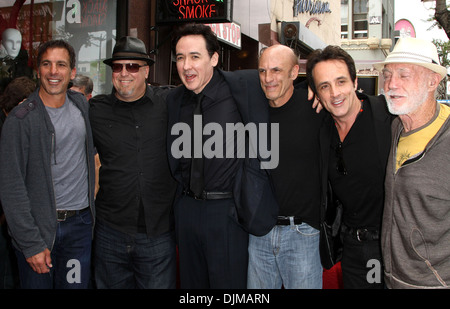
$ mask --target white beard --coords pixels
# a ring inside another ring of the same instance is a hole
[[[390,95],[394,95],[396,91],[389,90],[388,92],[382,91],[385,96],[388,108],[390,113],[396,115],[402,115],[409,114],[417,110],[426,100],[428,96],[428,92],[424,89],[417,89],[415,95],[410,95],[404,98],[408,102],[399,106],[395,106],[397,105],[390,97]]]

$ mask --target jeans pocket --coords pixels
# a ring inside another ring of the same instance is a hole
[[[80,219],[81,223],[83,223],[87,225],[89,225],[93,224],[93,220],[91,210],[89,209],[83,212],[78,215]]]
[[[314,236],[319,234],[320,232],[320,231],[316,229],[305,223],[303,223],[299,225],[296,225],[296,231],[301,234],[305,236]]]

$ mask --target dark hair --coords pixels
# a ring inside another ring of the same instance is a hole
[[[71,69],[75,68],[76,62],[76,57],[75,52],[72,46],[67,42],[63,40],[52,40],[44,43],[40,45],[38,49],[37,61],[37,65],[39,68],[42,59],[42,55],[49,49],[58,48],[62,48],[67,50],[69,54],[70,62],[70,67]]]
[[[356,80],[356,70],[355,63],[352,57],[344,50],[338,46],[329,45],[323,50],[319,49],[315,50],[309,55],[307,59],[306,70],[306,74],[309,86],[315,94],[317,91],[314,82],[313,74],[313,70],[316,64],[323,61],[332,60],[340,60],[344,62],[347,66],[351,78],[354,84]]]
[[[0,97],[0,107],[5,110],[6,113],[8,113],[17,105],[31,94],[36,88],[36,83],[31,79],[25,76],[23,76],[14,79],[8,84],[4,92]]]
[[[88,95],[92,93],[93,89],[93,82],[91,78],[87,76],[79,74],[78,73],[72,81],[72,86],[78,87],[81,88],[85,87],[84,88],[85,95]]]
[[[179,28],[175,34],[174,38],[172,42],[172,49],[174,56],[176,53],[176,46],[178,42],[182,37],[190,35],[199,35],[203,36],[206,42],[206,48],[211,58],[216,51],[219,55],[220,47],[217,38],[216,34],[212,31],[210,27],[202,24],[189,23]]]

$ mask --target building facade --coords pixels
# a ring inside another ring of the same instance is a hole
[[[371,94],[379,94],[381,86],[378,82],[379,73],[373,67],[373,63],[383,61],[392,49],[395,37],[394,0],[341,0],[341,47],[347,51],[355,60],[359,82],[367,92]]]
[[[200,22],[210,25],[217,34],[221,43],[221,67],[226,70],[255,69],[261,48],[275,44],[285,44],[296,50],[302,62],[301,71],[304,72],[304,65],[306,57],[312,49],[322,48],[329,44],[345,46],[357,60],[379,60],[385,56],[388,44],[384,38],[388,38],[393,30],[393,16],[391,24],[385,25],[384,21],[391,21],[391,1],[387,0],[225,0],[39,0],[32,1],[13,0],[0,0],[0,32],[8,28],[16,28],[22,33],[22,48],[26,54],[26,65],[35,72],[36,51],[40,43],[50,39],[61,38],[68,40],[74,47],[77,54],[77,72],[91,77],[94,82],[94,94],[109,93],[112,87],[110,70],[103,64],[103,60],[110,57],[117,38],[126,35],[134,36],[144,41],[149,52],[156,62],[151,68],[149,83],[164,85],[167,84],[176,85],[180,83],[171,51],[171,37],[176,28],[187,22]],[[347,19],[343,13],[346,9],[349,13]]]

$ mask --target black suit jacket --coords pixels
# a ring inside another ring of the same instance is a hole
[[[268,233],[276,223],[278,208],[270,178],[269,170],[261,169],[260,164],[262,160],[258,152],[257,158],[246,158],[235,177],[233,193],[236,207],[232,215],[249,233],[260,236]],[[267,124],[270,129],[269,109],[268,102],[261,88],[257,70],[247,70],[228,72],[218,70],[228,84],[244,123]],[[167,97],[168,107],[168,151],[170,168],[175,178],[181,183],[181,177],[177,172],[179,161],[171,154],[171,146],[177,137],[171,134],[171,129],[179,120],[185,86],[179,86],[171,91]],[[178,190],[179,194],[182,188]]]
[[[341,209],[337,208],[339,203],[334,198],[328,182],[328,165],[329,159],[331,138],[333,133],[334,121],[329,113],[324,120],[320,130],[321,166],[321,180],[322,194],[321,217],[321,232],[325,234],[325,228],[327,225],[333,229],[332,233],[336,236],[337,230],[340,225],[340,221]],[[381,166],[386,167],[391,144],[391,123],[394,118],[388,111],[384,96],[370,96],[363,94],[357,93],[358,98],[368,102],[372,111],[372,114],[375,131],[376,141],[379,151],[379,158]],[[338,234],[335,240],[327,240],[333,243],[321,244],[321,251],[322,263],[325,268],[330,268],[339,258],[341,244]],[[321,242],[326,241],[321,238]]]

